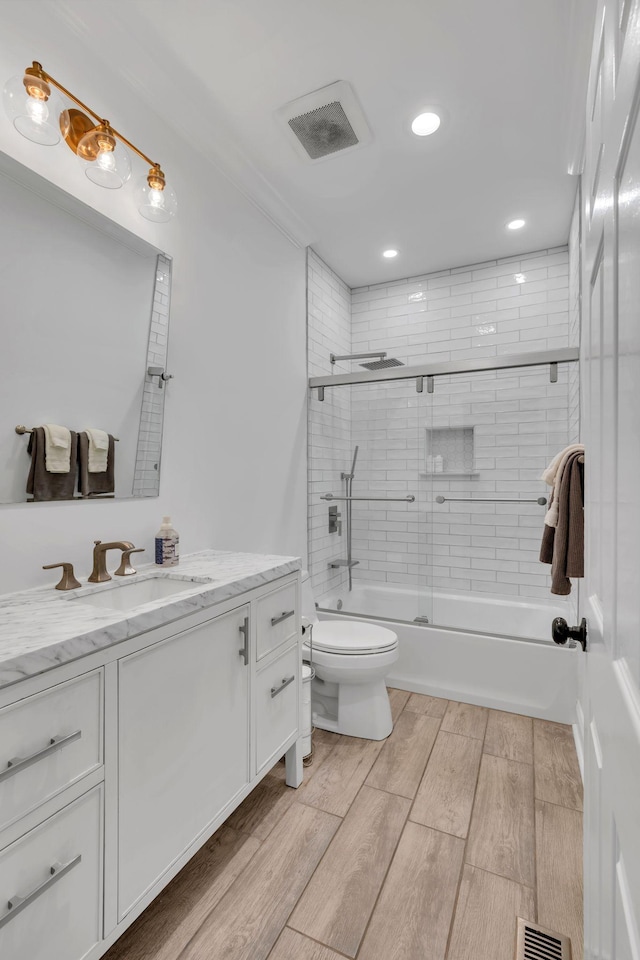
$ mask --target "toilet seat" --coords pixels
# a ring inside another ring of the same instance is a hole
[[[357,621],[336,620],[334,621],[324,621],[314,624],[313,633],[313,649],[321,652],[345,655],[360,655],[384,653],[395,649],[398,644],[398,637],[393,631],[382,627]]]

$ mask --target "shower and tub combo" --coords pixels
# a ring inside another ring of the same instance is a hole
[[[577,439],[578,418],[569,411],[569,396],[577,371],[578,349],[569,347],[520,355],[412,366],[387,361],[379,352],[368,370],[310,378],[310,569],[320,624],[356,623],[390,631],[398,638],[396,655],[386,674],[387,684],[422,693],[572,723],[578,691],[577,654],[551,642],[551,623],[556,616],[575,619],[575,598],[550,595],[548,571],[538,560],[548,492],[539,475],[557,451]],[[343,527],[328,537],[325,526],[327,504],[340,503]]]

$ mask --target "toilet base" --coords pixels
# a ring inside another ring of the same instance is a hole
[[[343,735],[373,740],[382,740],[389,736],[393,728],[393,724],[389,699],[384,678],[367,683],[324,683],[316,677],[312,683],[312,713],[313,723],[316,727]]]

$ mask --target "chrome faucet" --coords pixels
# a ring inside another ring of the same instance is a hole
[[[93,569],[91,574],[88,578],[88,582],[95,583],[99,583],[109,581],[111,577],[106,568],[106,553],[111,549],[120,549],[122,552],[135,550],[134,545],[127,541],[120,541],[104,543],[99,540],[94,541],[93,560]]]

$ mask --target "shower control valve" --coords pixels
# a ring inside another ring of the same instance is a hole
[[[328,507],[328,533],[335,533],[342,534],[342,526],[341,515],[336,504]]]

